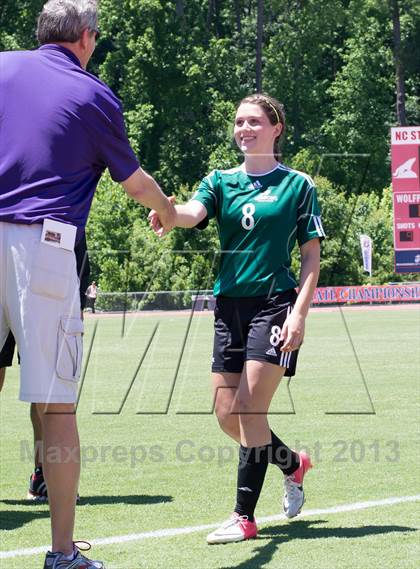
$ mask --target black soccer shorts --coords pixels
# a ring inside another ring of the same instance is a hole
[[[292,310],[298,294],[293,288],[270,297],[249,297],[235,298],[219,296],[216,298],[215,317],[215,326],[212,372],[221,372],[241,373],[246,360],[253,360],[267,362],[286,368],[285,375],[290,377],[295,375],[298,354],[298,350],[291,352],[280,352],[283,343],[280,339],[281,330],[285,320]]]
[[[0,353],[0,368],[8,367],[12,366],[13,359],[15,348],[15,340],[11,331],[9,334],[3,347]]]

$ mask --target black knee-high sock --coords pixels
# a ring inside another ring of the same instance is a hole
[[[248,448],[241,445],[239,451],[239,463],[238,467],[237,500],[235,512],[241,515],[246,515],[250,521],[254,521],[254,513],[256,505],[260,495],[268,465],[268,446]]]
[[[288,476],[297,470],[300,464],[300,459],[298,454],[292,450],[284,443],[271,431],[272,439],[272,443],[269,447],[268,458],[269,462],[278,466],[282,471],[284,475]]]

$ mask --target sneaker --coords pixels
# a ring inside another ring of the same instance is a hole
[[[63,553],[57,552],[56,553],[48,552],[45,559],[44,569],[105,569],[104,564],[100,561],[91,560],[82,555],[77,546],[74,544],[74,558],[71,560],[66,559]],[[91,549],[88,543],[89,547],[86,549]]]
[[[36,467],[34,472],[30,478],[27,499],[31,500],[37,503],[48,503],[48,496],[47,487],[44,478],[43,474],[42,467]],[[80,500],[79,494],[77,494],[76,502],[78,503]]]
[[[294,473],[284,478],[284,488],[283,509],[286,517],[291,518],[297,516],[300,512],[305,500],[303,488],[303,480],[306,473],[312,466],[310,458],[308,454],[302,451],[298,453],[300,458],[300,465]]]
[[[216,530],[211,533],[207,536],[207,544],[218,544],[236,542],[254,538],[257,536],[257,526],[255,521],[249,521],[247,516],[241,516],[235,512],[228,521],[225,522]]]
[[[42,467],[36,467],[33,473],[30,478],[29,484],[29,488],[27,497],[28,499],[36,502],[43,503],[48,501],[47,487],[43,476]]]

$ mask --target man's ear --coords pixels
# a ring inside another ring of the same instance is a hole
[[[90,36],[91,32],[87,27],[86,29],[84,29],[81,36],[79,40],[80,46],[81,47],[85,50],[88,48],[90,40]]]

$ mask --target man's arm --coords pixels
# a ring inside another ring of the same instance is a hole
[[[124,189],[129,196],[136,201],[146,207],[154,210],[158,213],[160,221],[167,231],[173,228],[175,219],[175,210],[173,205],[161,190],[159,186],[156,182],[153,177],[146,173],[143,169],[139,168],[127,179],[121,183]]]

